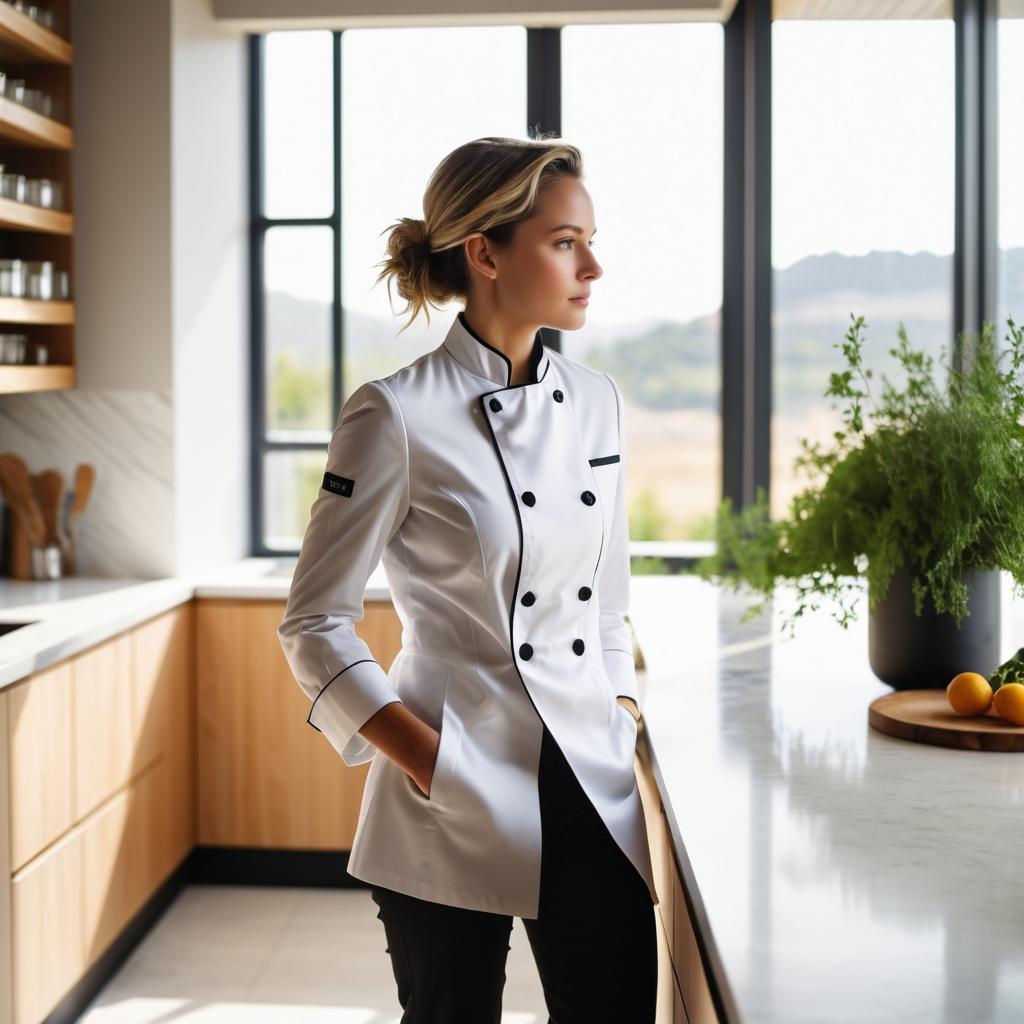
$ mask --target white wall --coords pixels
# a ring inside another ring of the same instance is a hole
[[[245,35],[216,25],[204,0],[171,0],[172,304],[176,532],[176,564],[178,573],[245,556],[249,550],[249,344],[248,327],[247,56]]]
[[[73,164],[76,225],[73,288],[77,311],[76,352],[78,387],[69,391],[0,396],[0,451],[17,451],[34,472],[53,466],[70,485],[76,464],[85,460],[96,466],[96,487],[79,527],[79,575],[152,578],[178,574],[241,557],[248,551],[248,385],[245,35],[216,24],[205,0],[74,0],[73,8],[75,141]]]

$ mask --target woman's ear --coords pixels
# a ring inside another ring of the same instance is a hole
[[[472,234],[464,241],[463,246],[467,266],[473,270],[492,280],[497,278],[497,269],[492,258],[489,240],[481,233]]]

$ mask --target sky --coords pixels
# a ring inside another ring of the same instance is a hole
[[[948,254],[953,249],[954,29],[951,19],[926,21],[779,21],[773,25],[773,265],[780,270],[809,255],[835,251],[856,256],[875,249]],[[717,310],[721,300],[722,223],[722,28],[715,24],[622,25],[563,28],[563,138],[583,149],[584,179],[595,208],[594,250],[605,274],[595,286],[588,319],[610,325],[660,317],[685,320]],[[393,317],[384,284],[374,284],[388,226],[402,216],[422,217],[422,194],[433,169],[447,153],[467,140],[486,135],[525,136],[526,29],[502,27],[349,29],[342,34],[343,300],[347,308],[385,319]],[[331,210],[331,33],[324,31],[270,33],[265,88],[265,212],[271,216],[324,216]],[[320,232],[282,237],[267,258],[268,285],[302,297],[330,301],[330,235]],[[1004,102],[1000,108],[1000,245],[1024,246],[1024,191],[1010,187],[1011,169],[1024,165],[1020,112]],[[1024,20],[1000,23],[1000,96],[1024,96]]]

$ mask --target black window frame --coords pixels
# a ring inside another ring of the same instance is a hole
[[[738,0],[724,27],[723,246],[720,364],[721,497],[729,496],[737,509],[751,505],[760,487],[770,499],[772,386],[771,144],[771,96],[772,25],[771,4],[758,0]],[[955,367],[953,339],[964,331],[979,332],[983,320],[995,321],[998,308],[997,73],[998,0],[953,0],[956,58],[955,229],[950,356]],[[263,211],[263,113],[264,33],[249,35],[250,353],[250,555],[295,558],[299,548],[273,549],[264,544],[263,488],[265,456],[272,451],[326,450],[326,443],[310,440],[273,440],[267,438],[265,418],[266,392],[263,247],[268,229],[279,226],[328,226],[333,232],[332,362],[332,423],[340,412],[343,389],[344,318],[341,302],[341,67],[343,29],[332,30],[333,74],[333,212],[321,218],[268,218]],[[527,28],[527,134],[561,131],[561,28]],[[559,350],[560,333],[546,330],[545,340]]]

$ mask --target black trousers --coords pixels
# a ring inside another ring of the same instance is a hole
[[[545,726],[538,779],[543,834],[540,901],[537,919],[522,919],[540,977],[551,1024],[654,1024],[657,986],[656,913],[645,881],[611,836],[551,734]],[[511,916],[444,905],[373,885],[370,890],[383,925],[403,1013],[400,1024],[500,1024],[506,962],[513,920]]]

